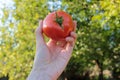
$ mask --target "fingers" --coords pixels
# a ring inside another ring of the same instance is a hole
[[[66,41],[69,42],[74,42],[76,39],[77,38],[77,34],[75,32],[71,32],[69,37],[66,37]]]
[[[77,36],[78,35],[74,32],[71,32],[69,37],[66,38],[66,42],[67,42],[65,49],[66,49],[67,53],[71,53],[73,49]]]
[[[70,35],[72,37],[75,39],[77,38],[77,34],[75,32],[71,32]]]
[[[67,37],[66,40],[68,42],[73,42],[74,40],[74,38],[72,37]]]

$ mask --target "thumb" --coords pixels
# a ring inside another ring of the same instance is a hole
[[[39,27],[36,29],[36,48],[39,48],[41,45],[44,46],[42,45],[46,46],[43,36],[42,31],[43,26],[43,22],[42,19],[39,23]]]
[[[40,20],[39,25],[36,30],[35,33],[36,31],[36,36],[41,36],[42,34],[43,22],[44,21]]]
[[[66,45],[66,53],[69,55],[71,55],[72,51],[73,51],[74,43],[69,43],[69,41]]]

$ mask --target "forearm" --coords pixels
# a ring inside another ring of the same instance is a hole
[[[33,70],[32,70],[27,79],[28,80],[52,80],[52,78],[44,72],[40,71],[42,72],[35,70],[37,71]]]

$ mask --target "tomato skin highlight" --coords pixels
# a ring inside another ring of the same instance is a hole
[[[43,22],[43,33],[48,37],[52,39],[57,41],[64,40],[65,40],[66,37],[70,35],[70,32],[74,30],[74,24],[71,16],[67,13],[61,10],[58,10],[58,11],[50,13],[47,15]],[[56,21],[56,13],[58,17],[62,17],[63,20],[61,25],[57,22]]]

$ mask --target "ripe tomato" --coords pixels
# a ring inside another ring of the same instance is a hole
[[[52,38],[54,40],[61,41],[59,40],[64,40],[65,38],[65,37],[69,36],[70,32],[74,30],[74,24],[71,16],[67,13],[61,10],[58,10],[58,11],[50,13],[47,15],[43,22],[43,32],[46,33],[44,34],[50,38]]]

